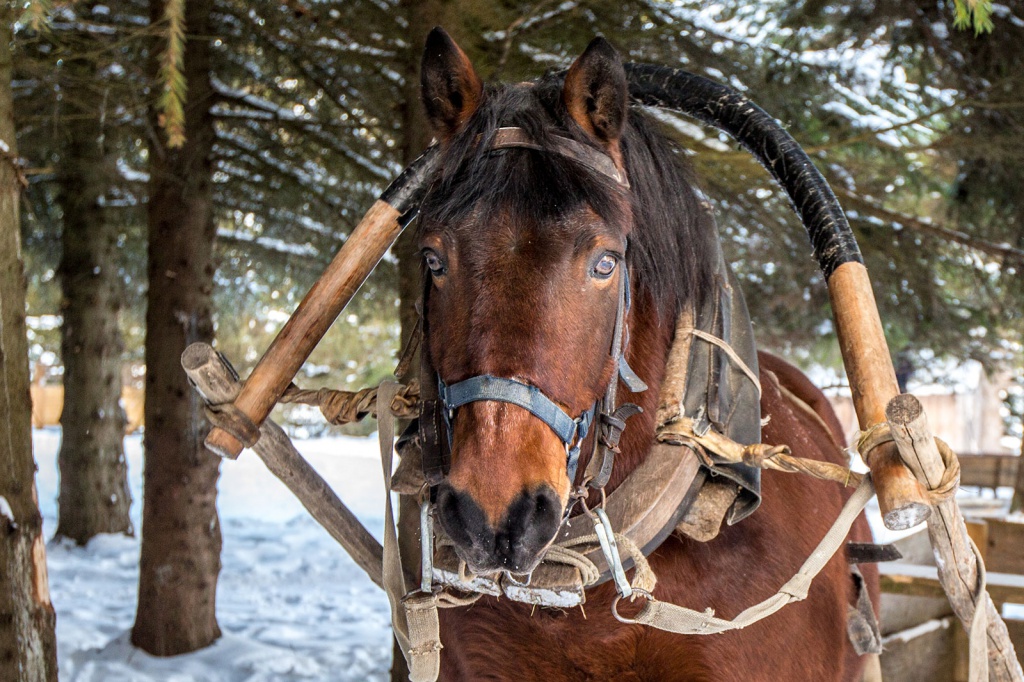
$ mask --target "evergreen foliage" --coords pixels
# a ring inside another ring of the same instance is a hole
[[[939,356],[1019,363],[1022,336],[1020,267],[1024,267],[1024,223],[1020,214],[1022,127],[1022,3],[950,2],[770,2],[670,3],[654,0],[528,3],[506,0],[459,4],[456,29],[482,76],[514,81],[566,66],[596,33],[607,35],[628,59],[672,64],[727,82],[783,121],[824,170],[847,209],[869,265],[892,351],[918,364]],[[337,3],[216,0],[213,22],[216,141],[215,195],[218,235],[218,337],[245,371],[281,314],[289,312],[379,191],[400,168],[404,107],[407,62],[408,8],[388,0]],[[140,108],[152,97],[169,97],[166,83],[141,82],[139,69],[148,57],[144,33],[170,34],[172,21],[148,29],[138,2],[119,0],[100,6],[80,2],[54,10],[47,31],[21,25],[18,92],[22,147],[33,168],[25,239],[34,272],[33,312],[52,312],[42,276],[52,267],[52,236],[61,217],[52,207],[47,167],[60,111],[58,87],[47,71],[68,49],[65,26],[76,21],[119,33],[116,48],[96,57],[122,69],[103,72],[109,116],[125,143],[108,192],[125,221],[125,273],[136,278],[144,186],[146,137],[154,134]],[[765,172],[727,138],[670,114],[658,113],[668,132],[684,144],[717,208],[721,234],[748,296],[761,343],[801,360],[838,364],[824,283],[814,268],[802,228]],[[321,379],[339,386],[367,383],[387,369],[398,342],[393,312],[397,295],[396,264],[389,259],[375,273],[353,305],[360,325],[336,324],[332,353],[320,352],[314,364],[332,367]],[[368,347],[360,333],[369,320],[387,332]],[[137,343],[138,314],[127,315],[129,354]],[[974,31],[954,27],[967,6]]]

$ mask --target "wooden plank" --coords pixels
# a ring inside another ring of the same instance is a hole
[[[967,531],[964,518],[955,498],[950,497],[936,503],[927,519],[927,529],[936,559],[937,575],[954,611],[966,628],[970,628],[977,609],[984,609],[986,624],[984,636],[987,644],[987,661],[980,663],[983,675],[986,669],[990,682],[1024,682],[1024,671],[1016,660],[1013,647],[994,601],[992,582],[987,593],[974,594],[979,575],[984,569],[973,549]],[[892,436],[904,461],[916,478],[930,490],[937,490],[943,484],[946,468],[938,443],[932,435],[921,402],[912,395],[904,394],[891,399],[885,410]],[[1008,579],[1019,580],[1024,595],[1024,578],[1002,574]],[[955,458],[955,454],[946,451],[946,458]]]
[[[981,559],[985,564],[987,570],[993,570],[1000,571],[1004,570],[995,567],[990,564],[988,560],[989,530],[989,526],[985,520],[966,519],[965,523],[968,535],[978,549],[980,554]],[[1003,571],[1004,572],[1016,572],[1014,571]]]
[[[1016,455],[1002,454],[986,454],[967,454],[958,456],[961,468],[961,485],[991,488],[1014,486],[1020,461],[1020,457]]]
[[[967,644],[966,635],[953,616],[944,618],[933,619],[883,638],[883,651],[881,655],[882,679],[891,682],[965,682],[967,670]],[[1018,652],[1024,651],[1024,620],[1007,619],[1005,622],[1012,642]]]
[[[952,610],[945,595],[933,598],[901,594],[883,593],[881,597],[879,616],[880,631],[883,636],[894,634],[931,620],[940,619],[952,615]]]
[[[954,644],[955,629],[960,627],[954,616],[927,622],[883,638],[883,649],[880,659],[883,680],[894,682],[954,682],[956,655]]]
[[[887,563],[879,565],[881,589],[883,593],[925,597],[941,598],[946,595],[939,581],[937,569],[932,566],[924,566],[901,563]],[[988,591],[995,603],[1000,604],[1007,603],[1024,604],[1024,575],[995,572],[987,572]]]
[[[1010,637],[1018,653],[1018,658],[1024,665],[1024,656],[1020,653],[1024,651],[1024,620],[1010,619],[1005,620]]]
[[[1024,575],[1024,523],[998,519],[987,519],[988,533],[986,548],[986,566],[992,571]]]

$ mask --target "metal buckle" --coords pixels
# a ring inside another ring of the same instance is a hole
[[[429,496],[425,496],[420,506],[421,563],[421,578],[420,591],[430,594],[433,590],[433,556],[434,550],[433,541],[434,529]]]
[[[604,509],[599,507],[593,510],[595,517],[595,530],[600,546],[611,571],[612,578],[621,597],[629,598],[633,595],[633,590],[628,581],[621,560],[610,521]]]
[[[526,588],[531,586],[533,570],[525,574],[518,574],[525,577],[525,581],[520,581],[513,572],[503,571],[504,579],[507,583],[515,587]]]
[[[611,610],[613,617],[620,622],[626,624],[637,624],[640,622],[634,619],[622,616],[618,611],[618,605],[624,595],[616,595],[611,605]],[[633,588],[633,596],[639,595],[646,599],[649,603],[656,601],[651,593],[640,588]]]

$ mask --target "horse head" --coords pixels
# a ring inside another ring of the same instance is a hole
[[[463,51],[439,28],[428,39],[422,65],[423,102],[441,148],[441,167],[422,206],[418,244],[423,253],[425,352],[438,378],[451,446],[449,472],[437,491],[437,515],[456,550],[474,572],[530,572],[554,537],[583,473],[577,469],[581,451],[585,461],[593,448],[595,408],[618,373],[617,349],[628,337],[633,262],[653,259],[658,240],[647,240],[647,253],[633,253],[633,232],[638,213],[623,150],[638,133],[626,124],[630,113],[625,72],[618,55],[606,40],[596,39],[561,78],[511,85],[483,85]],[[677,255],[677,239],[669,237],[663,258]],[[658,280],[657,268],[641,267],[643,280]]]

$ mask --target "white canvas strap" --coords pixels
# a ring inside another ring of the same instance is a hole
[[[391,484],[394,449],[394,418],[389,409],[378,409],[378,430],[381,462],[386,494],[383,552],[383,584],[390,602],[394,635],[408,665],[411,682],[434,682],[439,677],[441,648],[436,594],[422,591],[407,592],[400,554],[391,494]],[[401,385],[393,381],[384,381],[378,389],[378,405],[390,406]]]

